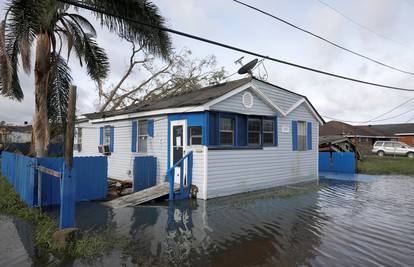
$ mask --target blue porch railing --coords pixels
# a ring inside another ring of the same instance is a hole
[[[193,158],[193,151],[191,151],[188,153],[168,170],[169,183],[170,187],[169,200],[185,199],[189,198],[192,180]],[[175,174],[175,168],[180,166],[180,184],[179,191],[175,193],[175,180],[174,182]],[[185,177],[184,176],[185,172],[184,172],[186,165],[187,167],[186,177]],[[185,185],[184,183],[186,178],[186,183]],[[187,164],[184,163],[187,162]]]

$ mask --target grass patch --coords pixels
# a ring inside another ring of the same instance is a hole
[[[37,208],[28,208],[20,199],[8,181],[0,174],[0,213],[11,216],[15,216],[32,224],[34,230],[33,237],[36,247],[40,254],[45,255],[49,255],[59,259],[78,258],[89,261],[101,256],[106,252],[112,249],[117,240],[112,231],[90,232],[81,232],[81,238],[72,245],[61,248],[55,243],[51,235],[58,230],[57,219],[40,212]]]
[[[364,156],[362,161],[358,161],[357,168],[358,172],[360,173],[378,175],[388,175],[392,174],[403,175],[414,175],[414,160],[406,157],[395,157],[388,156],[380,157],[373,155],[368,156]]]

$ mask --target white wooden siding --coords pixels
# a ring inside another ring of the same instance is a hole
[[[317,158],[318,152],[317,135],[318,137],[319,124],[309,111],[306,106],[302,104],[290,114],[286,117],[278,119],[278,147],[266,147],[262,149],[254,150],[208,150],[208,165],[207,198],[212,198],[277,186],[296,183],[305,181],[316,180],[318,173],[318,165]],[[308,151],[292,151],[292,143],[291,120],[300,120],[312,122],[312,150]],[[289,133],[283,133],[281,130],[283,125],[289,127]]]
[[[220,111],[224,110],[230,112],[245,114],[250,115],[256,115],[273,116],[276,114],[274,110],[265,103],[259,98],[257,96],[252,90],[245,90],[222,101],[210,107],[211,110],[220,110]],[[248,91],[253,95],[253,104],[252,108],[248,108],[244,107],[242,98],[244,93]]]
[[[127,120],[104,123],[98,123],[94,124],[86,123],[77,124],[77,127],[82,127],[82,151],[79,153],[75,151],[75,156],[86,156],[101,155],[98,153],[99,137],[100,133],[98,128],[109,125],[114,127],[114,151],[108,158],[108,177],[121,180],[129,180],[133,179],[133,161],[136,156],[145,156],[145,155],[157,157],[157,181],[160,182],[165,180],[167,165],[167,154],[168,138],[167,133],[168,121],[166,116],[161,117],[145,118],[142,119],[154,119],[154,137],[148,137],[148,141],[147,153],[139,153],[131,152],[132,126],[132,120]]]
[[[205,155],[204,151],[208,148],[204,146],[193,146],[188,149],[193,151],[193,169],[192,184],[198,187],[198,193],[197,198],[201,198],[205,195],[204,178],[205,180],[204,171],[204,161]]]
[[[268,84],[255,80],[251,81],[260,88],[260,90],[272,100],[275,104],[283,109],[283,111],[287,111],[294,104],[302,98],[301,96],[288,92],[284,90]]]

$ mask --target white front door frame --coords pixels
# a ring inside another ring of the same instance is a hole
[[[174,139],[173,130],[175,126],[182,126],[183,128],[182,140],[183,156],[182,154],[183,158],[186,154],[188,144],[187,143],[187,131],[188,133],[187,126],[187,120],[174,120],[170,122],[170,127],[169,131],[170,137],[170,149],[169,147],[170,153],[170,166],[171,168],[174,164]],[[175,183],[179,183],[180,175],[176,173],[175,174],[174,181]],[[184,177],[186,177],[186,164],[184,164]],[[178,168],[177,170],[174,172],[177,172]]]

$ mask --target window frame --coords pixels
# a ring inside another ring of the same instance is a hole
[[[274,146],[275,144],[276,137],[275,132],[275,119],[273,118],[263,118],[262,121],[262,129],[263,137],[262,142],[263,146]],[[265,121],[268,121],[272,123],[272,130],[266,131],[265,130],[265,126],[264,128]],[[272,134],[272,143],[265,143],[265,137],[264,139],[265,134]]]
[[[136,143],[137,150],[136,148],[137,153],[147,153],[148,151],[148,120],[146,119],[142,119],[137,121],[137,145]],[[145,152],[140,145],[143,139],[144,140],[145,140],[146,145],[145,146]],[[143,135],[140,130],[140,125],[143,124],[144,124],[145,130]]]
[[[297,121],[297,142],[298,142],[297,146],[297,150],[300,151],[308,151],[307,136],[307,122],[305,121]],[[301,127],[302,125],[303,127],[303,128]],[[300,134],[302,133],[303,135]]]
[[[248,117],[247,120],[247,145],[250,147],[258,147],[262,145],[262,129],[263,131],[262,124],[262,120],[261,118],[253,117]],[[251,131],[249,128],[249,123],[251,122],[254,121],[259,122],[259,127],[260,127],[258,131]],[[250,143],[249,136],[251,133],[258,134],[259,138],[259,142],[257,143]]]
[[[188,126],[189,136],[189,146],[199,146],[203,145],[203,131],[202,126],[196,125],[194,126]],[[200,128],[200,135],[192,135],[191,129],[193,128]],[[200,138],[200,144],[193,144],[193,138]]]
[[[111,140],[111,130],[112,126],[108,125],[106,125],[105,127],[104,125],[103,132],[103,141],[102,145],[105,145],[110,146]]]
[[[219,142],[220,146],[235,146],[235,137],[236,121],[234,117],[232,116],[221,115],[219,121]],[[232,139],[232,143],[227,143],[223,144],[222,141],[222,135],[223,131],[225,133],[231,133]],[[229,119],[231,122],[232,129],[230,130],[222,130],[222,120],[225,119]]]

